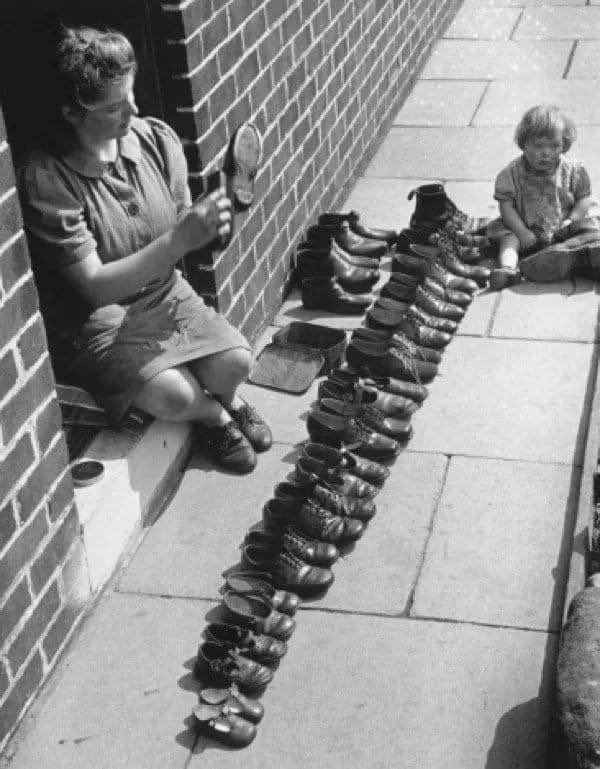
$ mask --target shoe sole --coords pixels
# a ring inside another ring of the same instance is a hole
[[[258,130],[252,123],[242,123],[237,129],[230,143],[224,168],[227,179],[227,186],[228,194],[237,209],[241,211],[245,210],[253,203],[255,188],[254,180],[260,164],[262,155],[261,140]]]
[[[571,252],[550,247],[528,257],[521,261],[519,265],[522,275],[532,282],[540,282],[544,283],[555,282],[569,277],[581,259],[582,252],[589,250],[585,245]]]

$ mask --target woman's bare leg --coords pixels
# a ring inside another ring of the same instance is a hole
[[[236,394],[236,390],[241,383],[246,380],[250,372],[252,364],[252,355],[250,351],[240,347],[207,356],[189,363],[188,367],[202,386],[224,405],[225,409],[238,409],[244,402]]]
[[[225,408],[205,391],[187,367],[182,366],[165,370],[149,380],[134,400],[134,405],[155,417],[169,421],[196,421],[208,426],[224,425],[232,419]]]

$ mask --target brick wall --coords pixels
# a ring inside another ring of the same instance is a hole
[[[16,191],[10,151],[0,111],[0,527],[0,750],[68,640],[90,592],[70,474],[67,469],[68,457],[61,427],[61,416],[54,389],[54,379],[47,351],[45,333],[38,306]]]
[[[217,162],[234,128],[244,120],[253,120],[264,137],[264,162],[258,178],[256,203],[237,225],[237,234],[226,252],[200,255],[201,265],[188,260],[189,275],[197,289],[252,338],[277,310],[287,286],[294,247],[320,211],[339,208],[362,162],[369,156],[407,94],[427,56],[431,43],[455,14],[460,0],[183,0],[162,3],[162,14],[155,27],[160,31],[159,51],[165,116],[183,138],[190,167],[193,192],[201,190],[201,174]]]

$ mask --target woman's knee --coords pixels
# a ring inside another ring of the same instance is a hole
[[[135,399],[135,405],[159,418],[171,421],[185,420],[189,419],[196,409],[197,401],[201,394],[200,388],[197,382],[187,371],[176,369],[170,369],[162,372],[149,381]]]
[[[247,379],[252,367],[252,355],[250,351],[244,348],[235,348],[202,359],[194,362],[192,369],[203,385],[211,392],[217,394],[235,389],[240,383]]]

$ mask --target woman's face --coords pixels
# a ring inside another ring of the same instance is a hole
[[[116,138],[120,138],[126,135],[129,130],[132,116],[137,115],[138,111],[133,93],[134,75],[130,74],[115,82],[104,91],[102,99],[94,104],[79,111],[68,110],[64,113],[66,118],[72,125],[81,143],[85,146],[94,146]]]

